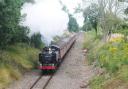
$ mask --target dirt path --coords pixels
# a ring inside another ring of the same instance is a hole
[[[87,60],[86,60],[84,55],[82,51],[82,46],[84,39],[82,38],[84,38],[83,34],[80,34],[78,37],[76,42],[74,46],[73,47],[66,56],[62,64],[57,72],[52,79],[48,85],[46,89],[89,89],[87,85],[88,85],[88,81],[95,75],[94,71],[92,67],[87,65]],[[39,72],[35,71],[34,72],[28,73],[19,81],[16,82],[10,86],[11,87],[6,89],[28,89],[33,82],[39,77]],[[42,87],[41,87],[37,89],[42,89]]]
[[[84,39],[83,33],[82,35],[81,33],[78,37],[78,38],[75,44],[68,54],[65,58],[65,59],[61,66],[53,78],[50,82],[47,88],[45,89],[89,89],[88,86],[88,82],[92,77],[93,76],[95,75],[94,71],[92,67],[87,65],[87,62],[84,55],[82,51],[82,47]]]

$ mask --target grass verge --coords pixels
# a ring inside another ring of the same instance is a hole
[[[90,82],[90,85],[91,89],[128,89],[128,41],[127,41],[124,39],[120,40],[120,38],[113,38],[117,41],[111,42],[109,42],[105,43],[100,40],[102,39],[96,38],[95,38],[93,33],[89,32],[87,32],[85,38],[84,48],[85,48],[89,49],[87,55],[88,59],[91,65],[95,60],[97,64],[97,65],[104,69],[105,69],[106,72],[103,74],[99,76],[95,76]],[[117,40],[119,39],[119,41]]]
[[[10,46],[5,50],[0,51],[0,89],[2,89],[9,84],[15,80],[17,80],[21,77],[23,73],[32,69],[33,67],[34,69],[37,64],[39,50],[38,50],[34,48],[29,47],[28,45],[22,44],[17,44],[14,46]]]

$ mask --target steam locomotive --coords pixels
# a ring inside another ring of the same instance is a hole
[[[76,40],[76,35],[72,35],[72,36],[62,40],[55,45],[55,44],[44,48],[40,54],[39,55],[39,62],[40,64],[39,69],[43,71],[41,72],[48,71],[55,71],[58,67],[61,62],[62,62],[64,57],[69,50],[72,46]]]

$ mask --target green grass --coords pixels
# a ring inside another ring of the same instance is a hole
[[[90,32],[85,32],[84,38],[86,39],[84,39],[83,48],[86,49],[90,49],[91,46],[93,41],[94,41],[95,37],[94,32],[88,31]],[[92,36],[92,34],[93,34],[93,35]]]
[[[106,70],[112,73],[113,73],[119,70],[120,67],[124,65],[128,65],[128,52],[127,54],[128,50],[128,42],[121,42],[119,43],[107,43],[100,48],[98,54],[97,53],[98,57],[97,58],[101,66],[102,67],[106,68]]]
[[[9,84],[15,80],[17,80],[21,77],[23,73],[32,69],[36,67],[38,59],[38,56],[39,50],[38,50],[34,48],[32,48],[24,44],[17,44],[13,46],[9,46],[6,50],[0,51],[0,89],[4,88],[5,87]]]
[[[107,74],[101,75],[102,76],[97,76],[90,81],[90,85],[91,89],[128,89],[128,65],[124,65],[126,66],[121,66],[118,72],[117,72],[109,77],[106,77]]]
[[[95,60],[97,56],[97,53],[99,49],[104,43],[101,41],[100,42],[101,38],[101,34],[99,34],[96,36],[94,31],[89,31],[85,33],[85,38],[84,36],[85,39],[84,40],[83,49],[87,49],[88,51],[87,56],[89,60],[88,59],[89,63],[89,64],[93,63]]]
[[[88,48],[89,49],[87,55],[87,57],[91,65],[95,60],[97,64],[97,65],[104,69],[105,69],[106,72],[102,75],[98,76],[96,76],[90,81],[90,85],[91,89],[128,89],[128,41],[124,39],[123,41],[119,42],[108,42],[106,43],[102,42],[102,40],[98,38],[95,38],[93,33],[89,32],[89,35],[88,33],[84,34],[86,35],[85,38],[84,48]]]
[[[105,77],[103,76],[97,76],[93,78],[90,82],[91,82],[90,85],[91,89],[102,89],[103,83],[104,85]]]

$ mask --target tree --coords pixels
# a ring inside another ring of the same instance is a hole
[[[84,24],[82,28],[83,31],[88,31],[92,30],[92,26],[90,22],[88,21],[85,23]]]
[[[27,30],[30,30],[26,27],[21,26],[19,23],[20,23],[22,19],[21,12],[22,6],[26,1],[29,2],[27,1],[31,1],[33,0],[0,0],[0,48],[6,48],[7,45],[13,44],[17,42],[25,41],[26,38],[28,38],[27,35],[29,31]]]
[[[69,15],[69,17],[68,28],[69,32],[78,32],[79,30],[79,26],[75,18],[71,15]]]
[[[2,0],[2,2],[0,2],[0,38],[1,44],[0,42],[0,47],[2,47],[6,45],[11,42],[11,39],[12,41],[14,35],[17,34],[18,30],[19,32],[19,26],[20,18],[21,14],[20,13],[21,7],[23,2],[20,0]]]
[[[84,10],[83,14],[84,20],[84,25],[85,23],[84,27],[86,24],[86,29],[87,29],[90,28],[88,29],[94,28],[97,35],[97,29],[99,17],[100,13],[99,15],[99,9],[97,5],[98,4],[92,3],[91,5]],[[87,27],[87,25],[88,25],[88,26]],[[90,25],[91,25],[91,26],[90,27]]]
[[[127,16],[128,14],[128,7],[127,7],[124,12]]]
[[[59,1],[62,6],[62,9],[66,14],[67,12],[69,20],[68,24],[68,28],[69,32],[78,32],[79,30],[79,26],[77,22],[77,21],[69,11],[67,7],[66,8],[66,4],[65,6],[61,0],[59,0]],[[75,11],[75,13],[76,13],[76,12]]]
[[[102,29],[103,34],[104,32],[104,36],[107,36],[108,33],[112,32],[112,30],[116,30],[117,29],[117,25],[118,27],[122,21],[121,20],[119,17],[122,13],[122,12],[124,9],[124,7],[122,3],[121,3],[117,0],[96,0],[98,1],[94,3],[94,0],[93,0],[93,4],[91,0],[90,0],[91,4],[90,6],[85,8],[83,14],[84,12],[84,15],[85,21],[83,22],[87,23],[88,21],[89,20],[92,26],[95,30],[97,33],[97,26],[101,27]],[[86,0],[82,0],[84,1]]]
[[[42,35],[38,32],[39,33],[34,33],[31,37],[31,45],[36,48],[40,49],[44,47],[44,43],[42,41]]]

